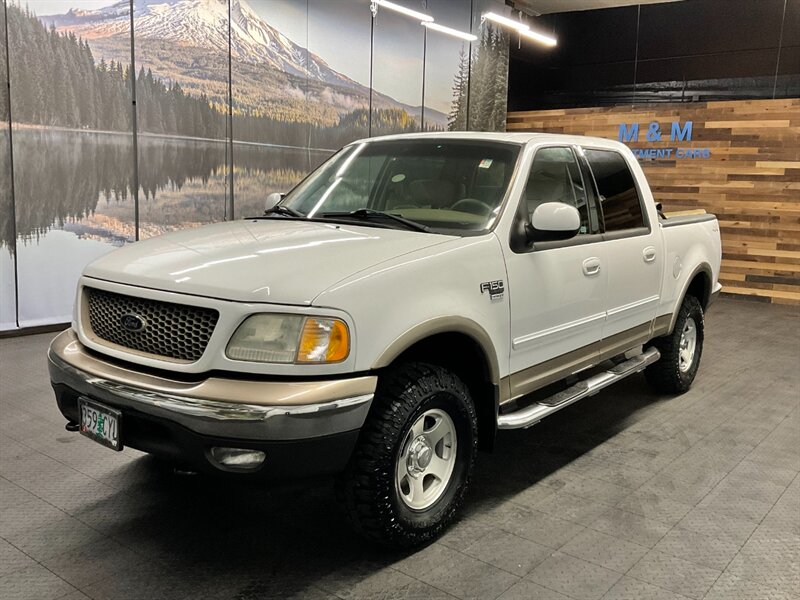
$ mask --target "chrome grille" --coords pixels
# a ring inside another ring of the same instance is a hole
[[[85,291],[89,325],[91,329],[90,335],[105,341],[142,353],[183,361],[193,362],[199,359],[205,350],[218,320],[219,312],[213,309],[159,301],[124,295],[87,287]]]

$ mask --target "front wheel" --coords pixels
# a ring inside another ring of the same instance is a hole
[[[655,339],[651,344],[661,352],[661,358],[645,370],[646,379],[656,391],[669,394],[683,393],[690,388],[698,370],[702,353],[704,337],[704,313],[700,303],[694,296],[687,296],[681,307],[672,333]]]
[[[419,363],[411,363],[389,371],[380,381],[370,412],[348,466],[337,482],[337,496],[357,530],[366,537],[389,546],[406,547],[418,546],[433,540],[453,521],[462,503],[470,480],[477,451],[477,416],[468,388],[456,375],[440,367]]]

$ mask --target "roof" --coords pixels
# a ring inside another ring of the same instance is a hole
[[[618,148],[625,146],[616,141],[605,138],[534,132],[486,132],[464,131],[462,132],[432,132],[388,135],[362,139],[352,143],[361,143],[375,141],[391,141],[407,139],[427,139],[425,138],[505,142],[521,144],[533,143],[588,144]]]

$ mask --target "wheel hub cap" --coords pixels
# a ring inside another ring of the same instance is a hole
[[[688,317],[684,325],[679,342],[679,368],[681,372],[687,372],[691,367],[693,363],[697,344],[697,327],[693,317]]]
[[[425,435],[423,435],[416,438],[412,444],[408,454],[407,465],[409,474],[415,477],[419,477],[429,466],[433,455],[433,451]]]
[[[396,461],[396,488],[400,499],[408,508],[418,511],[425,510],[434,504],[446,490],[452,476],[456,460],[457,435],[453,421],[445,411],[438,409],[431,409],[419,416],[408,430],[400,447]]]

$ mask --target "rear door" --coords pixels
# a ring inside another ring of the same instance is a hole
[[[509,247],[505,248],[510,300],[512,343],[510,354],[510,398],[515,398],[558,379],[565,371],[572,372],[596,361],[605,315],[606,278],[604,248],[589,189],[592,184],[581,169],[574,149],[568,145],[537,148],[528,176],[526,187],[517,210]],[[524,225],[535,208],[542,202],[563,202],[577,207],[581,215],[581,233],[567,241],[530,244],[524,243]]]
[[[599,200],[608,283],[605,303],[607,315],[603,329],[602,353],[608,357],[647,340],[658,305],[664,258],[660,242],[658,223],[650,223],[644,204],[645,200],[626,157],[616,150],[584,147],[583,153],[592,174],[594,192]]]

